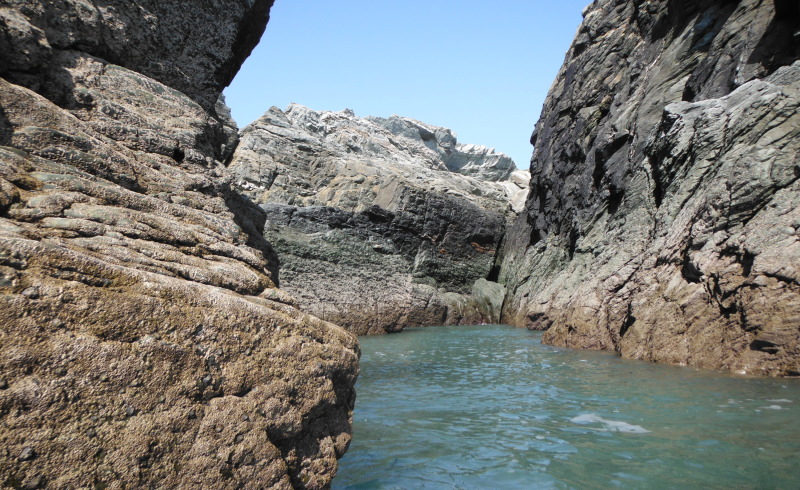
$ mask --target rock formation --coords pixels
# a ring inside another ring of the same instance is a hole
[[[272,1],[123,1],[4,1],[0,12],[0,338],[0,485],[15,488],[203,488],[326,487],[349,443],[358,351],[356,339],[344,330],[298,311],[291,296],[277,289],[277,260],[261,232],[266,214],[233,191],[224,163],[236,145],[236,129],[216,100],[263,32]]]
[[[402,117],[359,119],[351,111],[319,112],[293,104],[285,111],[275,108],[241,131],[241,140],[230,166],[241,192],[262,206],[267,218],[265,235],[281,257],[281,286],[299,299],[302,308],[360,334],[391,332],[407,326],[498,321],[504,290],[488,281],[508,218],[522,207],[527,189],[528,173],[518,171],[509,157],[484,147],[459,144],[451,131]]]
[[[531,165],[531,195],[506,241],[499,281],[510,289],[503,309],[506,322],[547,330],[543,340],[556,345],[619,351],[625,357],[770,375],[800,375],[800,208],[799,177],[800,121],[800,4],[792,0],[662,0],[658,1],[596,0],[584,12],[584,20],[549,96],[531,141],[536,145]]]

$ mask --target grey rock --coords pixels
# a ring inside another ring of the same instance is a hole
[[[78,51],[124,67],[158,81],[187,95],[207,110],[212,109],[222,88],[226,87],[259,40],[268,21],[273,0],[238,1],[222,0],[205,0],[193,2],[190,9],[179,0],[146,0],[134,2],[102,2],[79,0],[13,0],[0,7],[0,25],[5,35],[0,38],[0,75],[8,80],[45,93],[52,91],[54,72],[48,69],[59,52]]]
[[[218,154],[219,160],[227,165],[231,160],[233,153],[239,142],[239,129],[231,114],[230,108],[226,105],[224,96],[221,93],[215,105],[214,111],[222,127],[223,137]]]
[[[505,299],[506,291],[505,287],[495,282],[479,279],[474,283],[471,296],[481,316],[483,322],[490,323],[499,323],[501,318],[502,308]]]
[[[531,140],[536,146],[532,162],[531,192],[525,210],[508,234],[499,280],[509,288],[503,315],[505,321],[545,330],[544,341],[558,345],[619,351],[625,357],[767,375],[800,374],[800,299],[796,274],[800,260],[795,244],[798,159],[800,135],[798,72],[800,9],[796,2],[655,1],[645,2],[599,0],[591,4],[550,94]]]
[[[34,459],[36,456],[36,451],[31,446],[27,446],[22,449],[17,459],[20,461],[28,461]]]
[[[436,154],[436,167],[443,165],[452,172],[469,175],[483,181],[503,181],[508,180],[512,172],[516,171],[516,166],[511,158],[490,148],[479,145],[458,143],[456,135],[449,129],[433,126],[411,119],[398,116],[392,116],[388,118],[369,117],[365,120],[387,129],[392,135],[402,137],[408,141],[403,141],[404,150],[411,150],[414,144],[422,144]],[[379,137],[376,130],[368,130],[373,138]]]
[[[300,308],[361,334],[392,332],[411,325],[432,325],[482,319],[469,297],[475,282],[490,276],[507,221],[514,216],[513,206],[524,202],[528,172],[516,171],[510,158],[483,147],[459,144],[450,130],[395,116],[388,118],[358,118],[351,111],[319,112],[294,104],[285,111],[272,107],[263,117],[244,129],[230,167],[241,192],[257,203],[266,214],[265,234],[281,260],[281,287],[299,299]],[[466,295],[462,302],[447,294]]]

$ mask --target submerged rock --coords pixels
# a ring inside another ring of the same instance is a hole
[[[800,131],[800,36],[800,8],[796,2],[657,1],[649,2],[598,0],[591,4],[549,96],[531,141],[536,145],[531,167],[531,195],[507,238],[499,280],[509,288],[503,316],[507,322],[548,330],[543,338],[551,344],[618,351],[625,357],[773,375],[800,374],[800,249],[797,238]]]
[[[0,9],[4,45],[0,51],[0,285],[0,425],[0,481],[5,487],[145,487],[235,488],[244,486],[321,488],[328,485],[349,442],[358,356],[357,340],[343,329],[298,311],[291,296],[277,289],[277,259],[261,233],[266,214],[232,190],[231,178],[222,161],[230,155],[236,136],[216,99],[264,30],[271,2],[199,1],[187,9],[184,1],[103,2],[102,6],[67,0],[55,2],[22,1]]]
[[[301,308],[342,325],[359,334],[395,331],[405,326],[500,320],[497,308],[478,308],[470,294],[476,281],[490,277],[506,224],[527,193],[527,172],[518,171],[509,157],[484,147],[459,144],[450,130],[395,116],[388,118],[357,118],[351,111],[319,112],[293,104],[285,111],[275,108],[241,131],[241,141],[230,166],[241,192],[262,206],[267,220],[265,235],[281,257],[281,286],[300,299]]]

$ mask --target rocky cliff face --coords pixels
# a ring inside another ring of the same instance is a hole
[[[518,172],[509,157],[480,146],[459,144],[451,131],[405,118],[357,118],[351,111],[319,112],[294,104],[285,111],[274,108],[241,132],[241,142],[230,165],[242,193],[261,205],[267,216],[265,235],[281,257],[281,286],[300,299],[301,307],[360,334],[389,332],[408,326],[498,320],[504,292],[501,286],[486,281],[494,266],[495,255],[515,206],[520,210],[526,193],[527,172]]]
[[[244,487],[325,487],[336,472],[336,460],[348,448],[358,353],[356,339],[344,330],[298,311],[288,295],[277,289],[277,260],[261,232],[266,214],[233,192],[224,160],[230,156],[237,133],[216,98],[260,36],[269,16],[270,1],[176,1],[62,2],[7,1],[0,9],[0,398],[0,484],[14,488],[145,487],[239,488]]]
[[[500,279],[510,288],[503,315],[507,322],[546,329],[545,341],[559,345],[619,351],[626,357],[774,375],[800,374],[800,275],[798,153],[800,146],[800,7],[797,2],[764,0],[647,1],[597,0],[585,10],[583,23],[548,98],[532,139],[536,147],[531,164],[531,194],[506,243]]]
[[[120,65],[158,81],[183,93],[207,110],[211,109],[218,98],[220,88],[228,85],[263,33],[273,1],[256,1],[204,0],[187,8],[186,3],[177,0],[124,2],[107,2],[68,0],[12,0],[4,2],[0,15],[3,35],[0,39],[0,51],[4,53],[2,72],[4,78],[50,96],[57,95],[69,98],[68,89],[52,82],[58,77],[64,57],[78,52],[97,57],[108,63]]]

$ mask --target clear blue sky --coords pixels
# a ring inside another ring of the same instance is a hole
[[[581,20],[581,11],[591,0],[385,0],[276,0],[265,35],[224,95],[240,128],[261,116],[270,106],[284,108],[293,101],[316,110],[338,111],[349,107],[359,116],[388,116],[396,114],[454,130],[460,142],[487,145],[510,155],[520,168],[528,169],[532,149],[528,141],[545,98]]]

